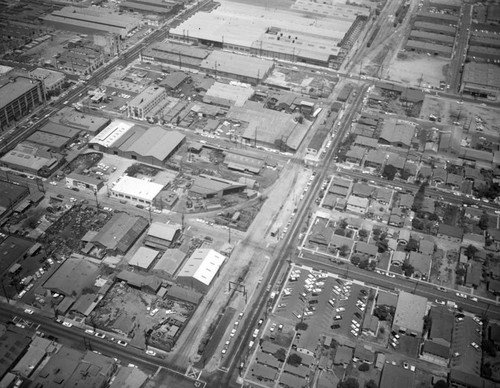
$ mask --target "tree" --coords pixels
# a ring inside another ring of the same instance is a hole
[[[424,222],[419,219],[415,217],[412,221],[412,227],[413,229],[422,230],[424,229]]]
[[[388,241],[385,239],[382,240],[378,241],[377,245],[379,254],[380,253],[383,253],[387,251],[388,247]]]
[[[379,229],[373,229],[372,232],[373,236],[375,237],[380,235],[382,231]]]
[[[352,256],[351,258],[351,262],[352,264],[357,266],[358,265],[359,265],[361,260],[360,260],[359,256]]]
[[[365,384],[365,388],[378,388],[378,386],[376,382],[372,379],[370,380]]]
[[[303,330],[303,331],[307,330],[308,326],[308,324],[304,322],[298,322],[295,327],[296,330]]]
[[[352,377],[350,377],[345,380],[339,382],[337,386],[337,388],[359,388],[359,384],[358,380]]]
[[[494,343],[490,340],[484,339],[482,342],[482,348],[486,354],[487,352],[487,354],[492,357],[496,357],[496,351]]]
[[[409,242],[408,242],[404,248],[405,251],[408,252],[413,251],[417,251],[419,247],[419,243],[417,240],[410,238]]]
[[[464,254],[469,258],[467,259],[472,259],[474,257],[478,250],[475,246],[471,245],[470,245],[465,249]]]
[[[388,165],[385,166],[383,171],[382,174],[386,179],[391,181],[395,179],[394,178],[396,174],[398,171],[396,167],[388,164]]]
[[[359,365],[358,370],[362,372],[364,372],[369,371],[370,367],[369,364],[365,363],[363,363]]]
[[[489,218],[487,213],[483,213],[478,223],[478,227],[482,230],[484,230],[488,229],[489,223]]]
[[[339,221],[339,228],[344,229],[348,226],[348,224],[346,220],[344,219],[343,219]]]
[[[339,248],[339,252],[340,256],[341,256],[345,257],[350,250],[349,246],[344,244],[345,245],[343,245]]]
[[[287,360],[287,363],[293,366],[297,366],[301,365],[302,361],[302,357],[296,353],[291,353],[293,354],[290,354]]]
[[[279,348],[273,355],[275,358],[281,362],[283,362],[286,358],[286,350],[283,348]]]
[[[365,238],[367,237],[369,233],[368,231],[364,229],[360,229],[358,232],[359,237],[364,239]]]
[[[402,266],[402,270],[403,270],[405,276],[410,277],[414,272],[414,267],[410,264],[405,261]]]

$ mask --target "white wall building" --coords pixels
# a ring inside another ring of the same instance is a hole
[[[128,176],[122,176],[114,185],[110,190],[113,197],[133,202],[137,204],[142,204],[146,206],[151,206],[154,200],[164,187],[164,185]]]
[[[194,251],[190,258],[186,262],[179,272],[177,278],[178,283],[180,283],[201,292],[207,292],[214,279],[218,274],[225,260],[225,256],[211,249],[203,249],[201,248]]]

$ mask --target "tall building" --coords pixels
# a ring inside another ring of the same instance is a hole
[[[21,76],[17,76],[12,78],[0,79],[0,130],[3,130],[31,112],[36,107],[45,101],[43,81],[36,79],[32,79]]]
[[[163,87],[159,87],[155,85],[147,88],[139,94],[133,99],[128,103],[127,110],[128,117],[144,120],[148,117],[148,113],[152,111],[156,106],[166,99],[167,95],[166,91]]]

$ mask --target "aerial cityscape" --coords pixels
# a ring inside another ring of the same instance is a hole
[[[500,388],[500,0],[0,0],[0,388],[182,388],[186,387],[319,388]]]

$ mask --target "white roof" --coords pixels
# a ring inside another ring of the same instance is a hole
[[[158,255],[159,251],[150,248],[144,247],[140,247],[129,261],[129,264],[140,268],[147,269],[151,266],[152,263]]]
[[[162,239],[169,241],[173,240],[177,231],[181,229],[181,226],[176,224],[167,224],[159,222],[153,222],[151,225],[147,234],[150,236]]]
[[[211,249],[200,249],[195,250],[191,256],[179,272],[178,277],[191,277],[208,286],[209,286],[224,262],[225,256]]]
[[[121,120],[114,120],[96,136],[92,139],[91,139],[90,143],[98,144],[104,147],[109,148],[119,139],[134,126],[134,123]]]
[[[112,190],[115,193],[119,193],[144,200],[151,201],[160,193],[164,186],[164,185],[128,176],[122,176],[116,183]]]

